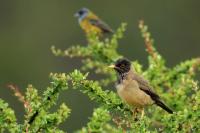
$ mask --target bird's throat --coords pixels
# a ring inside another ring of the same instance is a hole
[[[128,73],[117,73],[119,74],[118,77],[118,84],[121,83],[122,83],[122,82],[126,77]]]

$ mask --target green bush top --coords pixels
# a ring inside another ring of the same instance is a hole
[[[16,117],[14,111],[10,108],[6,102],[0,99],[0,132],[8,131],[12,133],[38,133],[36,132],[62,133],[66,132],[59,129],[58,125],[66,120],[70,113],[70,109],[63,102],[55,113],[49,112],[49,109],[56,104],[59,94],[66,89],[75,89],[83,93],[98,104],[98,108],[95,109],[86,126],[77,131],[79,133],[83,133],[120,132],[136,132],[140,133],[155,132],[200,132],[200,93],[198,83],[194,78],[200,65],[200,58],[196,58],[185,61],[172,68],[166,67],[166,61],[155,48],[153,39],[148,31],[148,27],[141,20],[139,26],[148,54],[148,68],[144,70],[141,64],[137,61],[132,61],[132,65],[134,66],[136,72],[144,76],[151,84],[159,94],[175,112],[174,114],[168,114],[155,106],[148,107],[144,118],[137,120],[132,117],[132,107],[129,106],[121,101],[117,94],[109,89],[108,85],[113,83],[116,79],[114,72],[109,70],[107,66],[123,56],[118,53],[118,40],[123,38],[123,34],[126,28],[126,24],[124,22],[112,37],[104,39],[99,37],[94,34],[87,37],[88,43],[87,45],[81,45],[73,46],[65,50],[56,49],[53,45],[52,50],[53,54],[57,56],[64,56],[73,58],[78,57],[82,58],[83,66],[78,70],[68,73],[63,73],[59,74],[55,73],[50,73],[51,82],[49,86],[42,94],[38,94],[37,89],[30,85],[28,85],[25,95],[23,95],[17,87],[10,85],[9,87],[24,105],[26,113],[24,117],[24,123],[17,123]],[[107,77],[96,81],[87,79],[89,70],[93,70],[97,74],[103,74]]]

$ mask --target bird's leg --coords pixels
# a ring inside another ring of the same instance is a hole
[[[137,122],[138,118],[137,120],[137,115],[140,111],[141,113],[141,118],[140,116],[141,120],[144,116],[145,112],[144,113],[144,108],[135,108],[133,111],[133,117]]]
[[[132,109],[132,115],[135,119],[136,109],[136,108]]]
[[[144,109],[145,108],[142,108],[141,115],[141,120],[144,116],[144,112],[145,114]]]
[[[137,115],[138,111],[139,112],[138,108],[134,108],[132,111],[133,113],[133,117],[136,122],[138,120]]]

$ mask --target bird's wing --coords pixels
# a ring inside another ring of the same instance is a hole
[[[149,84],[147,80],[146,80],[142,77],[136,74],[134,74],[133,80],[136,80],[138,83],[140,89],[150,96],[152,100],[156,101],[157,100],[161,98],[152,90],[150,85]]]
[[[104,31],[104,32],[109,33],[113,33],[113,31],[106,23],[101,20],[97,19],[90,19],[90,23],[93,25],[98,27]]]
[[[134,74],[133,80],[136,80],[138,82],[139,88],[151,97],[151,98],[155,103],[157,105],[163,109],[167,111],[167,112],[172,114],[174,112],[162,102],[160,98],[151,88],[151,87],[147,81],[142,77],[138,75]]]

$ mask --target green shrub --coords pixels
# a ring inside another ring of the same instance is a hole
[[[49,112],[50,108],[55,105],[61,91],[72,88],[77,90],[85,94],[92,100],[98,103],[98,108],[95,109],[86,126],[77,131],[79,133],[116,132],[134,132],[143,133],[152,132],[200,132],[200,94],[198,82],[194,79],[197,71],[200,67],[200,58],[196,58],[185,61],[172,68],[167,67],[165,59],[161,56],[154,46],[153,39],[148,31],[148,27],[142,21],[138,24],[145,43],[149,63],[148,68],[144,70],[141,64],[137,61],[132,61],[135,71],[144,76],[151,84],[169,106],[173,109],[175,113],[171,115],[162,110],[154,105],[146,109],[146,114],[144,118],[135,120],[132,115],[132,107],[129,106],[121,101],[116,92],[111,91],[108,86],[116,80],[116,76],[114,72],[109,70],[107,66],[123,56],[117,52],[118,44],[118,40],[122,38],[125,30],[126,24],[122,24],[120,28],[112,35],[111,39],[106,38],[105,40],[94,35],[92,35],[87,38],[88,42],[87,46],[83,45],[73,46],[63,51],[52,46],[52,52],[57,56],[77,57],[81,57],[83,65],[80,69],[67,74],[50,74],[51,82],[49,87],[44,92],[42,96],[38,94],[37,89],[30,85],[28,87],[24,97],[16,87],[10,85],[10,89],[14,90],[15,94],[24,105],[26,113],[23,124],[18,124],[13,110],[9,108],[7,103],[0,99],[0,131],[2,132],[7,131],[15,133],[28,132],[32,133],[43,132],[61,133],[65,131],[58,129],[58,125],[66,120],[70,113],[70,109],[63,103],[56,112]],[[97,81],[87,79],[89,69],[93,71],[97,74],[105,75],[106,78],[100,79]]]

